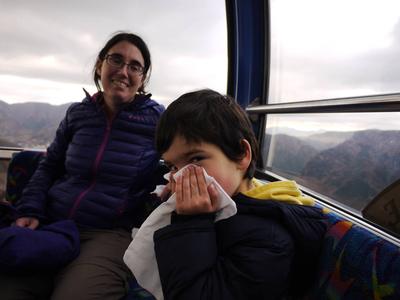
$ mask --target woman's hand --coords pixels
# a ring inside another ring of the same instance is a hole
[[[208,188],[203,170],[200,166],[191,166],[184,170],[181,176],[176,181],[172,181],[172,189],[175,190],[176,196],[176,212],[179,214],[189,215],[215,212],[218,208],[218,191],[212,183]]]
[[[39,224],[39,220],[35,218],[31,217],[21,217],[16,220],[15,225],[21,227],[27,227],[33,230],[37,228]]]

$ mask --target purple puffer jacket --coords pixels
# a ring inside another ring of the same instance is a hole
[[[107,228],[139,226],[142,221],[144,204],[150,197],[149,192],[153,191],[152,176],[157,167],[159,158],[154,147],[154,136],[157,121],[164,110],[163,106],[150,99],[150,95],[140,96],[123,108],[112,121],[107,120],[102,104],[102,96],[98,93],[92,97],[88,96],[80,103],[74,103],[68,109],[65,117],[60,124],[54,140],[47,150],[47,154],[25,189],[17,206],[19,216],[32,216],[44,221],[54,222],[58,220],[73,219],[79,226],[93,228]]]

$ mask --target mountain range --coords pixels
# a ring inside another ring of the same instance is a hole
[[[45,103],[26,103],[8,104],[0,100],[0,145],[12,147],[37,148],[46,148],[53,138],[57,127],[64,116],[67,108],[69,107],[70,103],[61,105],[53,105]]]
[[[294,137],[282,134],[270,136],[266,134],[265,141],[272,140],[271,149],[272,153],[266,163],[267,168],[287,178],[293,179],[305,186],[320,193],[354,208],[360,210],[388,185],[400,178],[400,131],[394,130],[363,130],[354,132],[327,132],[305,137]]]
[[[351,132],[302,132],[297,129],[292,132],[285,128],[275,129],[271,128],[267,131],[275,134],[266,134],[262,154],[269,154],[264,159],[266,168],[286,178],[295,180],[300,184],[338,201],[357,209],[361,209],[388,185],[400,178],[400,130],[366,130]],[[58,106],[42,103],[32,103],[10,104],[0,101],[0,146],[35,148],[45,149],[54,137],[56,129],[63,118],[70,103]]]

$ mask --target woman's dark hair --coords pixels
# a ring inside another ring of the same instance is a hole
[[[141,37],[135,34],[126,32],[118,32],[108,40],[108,41],[98,54],[95,65],[93,69],[93,76],[94,82],[98,90],[101,91],[100,83],[101,81],[100,77],[96,71],[98,67],[99,63],[103,62],[108,52],[113,46],[122,41],[126,41],[132,44],[137,47],[140,51],[144,59],[144,70],[143,75],[145,79],[144,80],[142,85],[137,92],[140,94],[144,94],[146,93],[144,89],[149,79],[151,71],[151,57],[150,52],[146,44]]]
[[[222,95],[212,90],[206,89],[184,94],[170,104],[159,120],[156,133],[156,144],[157,150],[161,155],[169,149],[173,141],[176,136],[182,136],[188,142],[193,142],[197,143],[204,142],[213,144],[220,148],[223,153],[232,161],[239,161],[245,154],[246,149],[242,142],[243,138],[247,140],[251,146],[252,160],[245,174],[245,178],[252,178],[255,172],[258,155],[258,144],[256,139],[249,119],[244,111],[231,97]]]

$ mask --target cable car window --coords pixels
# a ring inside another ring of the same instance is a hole
[[[152,56],[152,72],[147,90],[153,95],[153,99],[167,105],[181,94],[197,88],[208,87],[226,94],[227,76],[227,35],[225,9],[225,1],[206,0],[202,1],[183,1],[179,0],[165,1],[120,1],[116,2],[94,1],[38,1],[2,1],[0,15],[0,37],[2,44],[0,51],[0,146],[35,148],[45,148],[53,138],[57,126],[70,102],[76,102],[84,98],[83,87],[92,94],[96,92],[91,73],[98,52],[105,41],[115,32],[121,30],[138,33],[148,45]]]
[[[324,1],[312,0],[301,1],[279,0],[270,0],[271,60],[269,103],[286,102],[358,96],[362,95],[391,93],[399,91],[400,81],[400,69],[397,64],[400,47],[400,2],[395,0],[380,1],[374,0],[361,1],[357,0]]]
[[[268,153],[265,162],[266,168],[284,177],[293,179],[302,185],[360,211],[381,191],[395,181],[400,178],[400,131],[396,129],[400,127],[400,113],[391,113],[391,118],[382,123],[386,113],[368,113],[348,114],[311,114],[289,115],[272,115],[268,117],[268,124],[266,129],[264,146],[263,153]]]
[[[271,63],[268,100],[268,104],[386,94],[400,92],[400,70],[396,63],[400,47],[400,2],[388,0],[384,4],[380,1],[326,1],[308,0],[299,2],[283,0],[270,0]],[[400,113],[378,113],[268,114],[263,149],[266,169],[290,179],[294,179],[302,185],[360,212],[387,187],[400,178],[399,142],[400,134]]]
[[[3,199],[8,164],[12,153],[17,148],[45,149],[54,137],[56,129],[70,103],[80,101],[84,98],[83,87],[91,94],[96,92],[91,73],[98,52],[106,41],[117,31],[123,30],[139,34],[148,45],[152,56],[152,72],[147,89],[155,100],[166,105],[185,92],[204,87],[208,87],[226,94],[227,78],[227,36],[225,2],[221,0],[187,1],[176,0],[166,1],[155,0],[141,1],[49,1],[45,0],[33,1],[1,1],[0,18],[0,136],[0,199]]]

